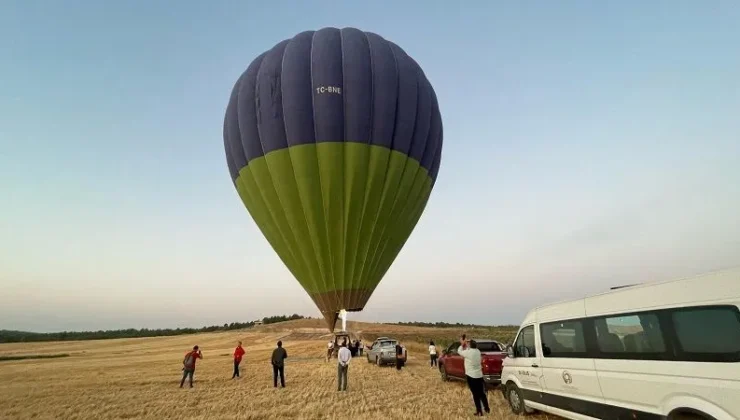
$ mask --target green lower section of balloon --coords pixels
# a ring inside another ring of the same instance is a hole
[[[326,142],[301,145],[271,152],[252,161],[240,171],[236,183],[239,194],[252,217],[278,255],[308,293],[313,294],[348,291],[355,289],[375,289],[415,227],[431,193],[432,183],[427,171],[415,160],[402,153],[378,146],[347,142]]]

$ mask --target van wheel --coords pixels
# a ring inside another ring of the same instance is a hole
[[[670,420],[707,420],[707,418],[701,415],[692,413],[683,413],[679,412],[679,413],[672,414],[668,417],[669,419]]]
[[[519,415],[528,414],[521,391],[515,383],[511,383],[506,386],[506,399],[509,403],[511,409],[513,413]]]
[[[449,377],[444,366],[445,365],[439,365],[439,369],[442,381],[449,381]]]

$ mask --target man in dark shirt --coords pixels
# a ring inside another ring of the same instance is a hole
[[[193,376],[197,359],[203,359],[202,353],[197,345],[193,347],[193,350],[186,353],[185,357],[183,361],[183,376],[180,384],[180,388],[182,388],[187,377],[189,377],[189,384],[192,389],[193,385]]]
[[[282,346],[282,341],[277,341],[277,348],[275,348],[272,354],[271,361],[273,368],[273,372],[274,386],[276,389],[277,385],[278,374],[279,374],[282,388],[286,387],[285,386],[284,373],[284,360],[288,357],[287,352]]]

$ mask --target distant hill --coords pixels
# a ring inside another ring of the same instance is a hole
[[[123,338],[139,338],[148,337],[171,336],[209,332],[236,330],[248,328],[255,326],[255,321],[248,322],[234,322],[221,325],[205,326],[201,328],[151,329],[145,328],[139,329],[129,328],[131,329],[84,331],[78,332],[70,331],[43,333],[9,330],[0,330],[0,343],[35,342],[97,340]],[[294,320],[304,319],[308,318],[297,314],[291,315],[282,315],[266,317],[261,320],[265,325]]]
[[[311,328],[327,332],[323,320],[295,314],[266,317],[261,320],[264,326],[255,326],[255,321],[245,322],[236,322],[199,328],[151,329],[133,329],[107,330],[75,332],[71,331],[44,333],[8,330],[0,330],[0,343],[67,341],[100,340],[122,338],[135,338],[169,336],[257,328],[264,331],[276,330],[290,330],[304,328]],[[379,336],[391,334],[400,339],[409,341],[422,342],[433,340],[440,345],[445,345],[455,340],[460,334],[465,333],[470,337],[493,338],[505,342],[512,339],[517,330],[518,326],[491,326],[436,322],[365,323],[350,321],[347,328],[359,332],[367,339],[373,340]]]
[[[466,334],[469,338],[478,339],[494,339],[504,344],[511,344],[518,330],[519,326],[497,326],[450,324],[444,327],[430,326],[435,324],[419,322],[395,323],[374,323],[354,321],[349,321],[346,326],[349,331],[360,336],[367,344],[381,336],[387,336],[408,343],[427,343],[432,340],[440,349],[458,341],[461,334]],[[294,337],[297,333],[329,335],[323,320],[319,319],[302,319],[272,324],[254,328],[262,332],[280,332],[291,333]]]

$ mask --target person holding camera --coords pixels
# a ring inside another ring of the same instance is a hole
[[[486,394],[485,383],[483,379],[483,375],[481,361],[482,357],[480,352],[477,347],[477,343],[473,340],[466,340],[464,333],[460,340],[460,345],[458,349],[458,354],[464,358],[464,367],[468,386],[472,394],[476,410],[475,416],[483,416],[482,407],[486,413],[490,413],[490,410]]]

